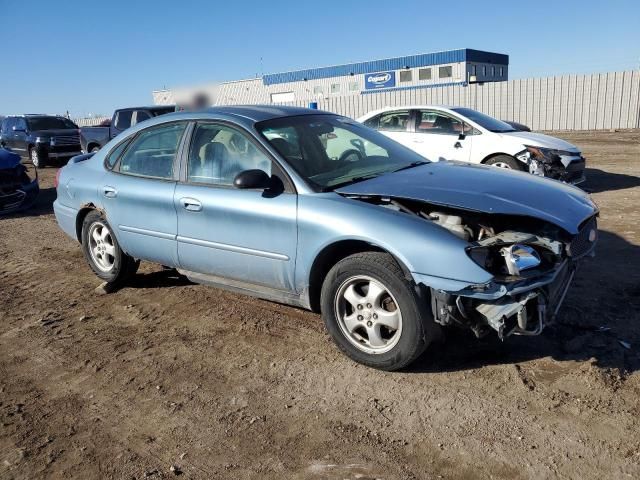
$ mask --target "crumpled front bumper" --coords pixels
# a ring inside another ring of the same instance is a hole
[[[492,301],[482,300],[474,303],[474,309],[502,339],[513,334],[520,335],[537,335],[541,333],[546,325],[553,323],[564,300],[576,272],[576,264],[566,260],[551,272],[542,277],[508,286],[501,285],[505,294],[497,299]]]
[[[19,185],[10,184],[4,184],[0,183],[0,214],[7,214],[12,213],[26,209],[33,205],[39,193],[39,185],[37,176],[29,183],[23,183]]]

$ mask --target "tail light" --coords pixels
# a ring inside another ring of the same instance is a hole
[[[59,168],[56,173],[55,179],[54,182],[54,186],[57,190],[59,184],[59,180],[62,169],[63,168]]]

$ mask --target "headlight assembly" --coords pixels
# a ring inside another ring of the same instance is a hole
[[[509,274],[519,276],[523,271],[534,268],[540,265],[541,261],[540,256],[534,248],[527,245],[515,244],[510,246],[501,248],[500,253],[504,258],[506,267]]]

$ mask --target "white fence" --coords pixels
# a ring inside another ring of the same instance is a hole
[[[79,126],[97,126],[102,122],[106,120],[110,120],[111,117],[101,116],[103,117],[93,117],[77,118],[71,119]]]
[[[372,110],[389,106],[415,105],[426,104],[463,106],[473,108],[500,119],[516,121],[524,124],[535,130],[588,130],[640,128],[640,71],[626,71],[584,75],[573,75],[513,80],[501,82],[429,88],[418,88],[375,93],[365,93],[361,95],[318,99],[318,108],[356,118]],[[308,106],[309,101],[295,101],[285,105]]]

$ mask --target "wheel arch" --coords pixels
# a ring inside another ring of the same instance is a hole
[[[408,280],[412,278],[410,271],[406,266],[396,255],[384,248],[376,244],[367,241],[355,239],[342,239],[329,244],[322,248],[316,256],[309,272],[308,282],[309,294],[309,304],[313,312],[320,312],[320,295],[324,280],[333,266],[341,260],[353,254],[365,252],[379,252],[386,253],[392,256]]]
[[[78,213],[76,217],[75,227],[77,240],[82,244],[82,229],[84,220],[88,214],[92,211],[100,211],[100,209],[96,207],[93,203],[87,203],[82,206]]]
[[[500,156],[508,156],[521,163],[523,163],[515,157],[515,156],[508,153],[502,152],[495,152],[486,156],[481,162],[481,164],[486,164],[487,161],[493,158]]]

